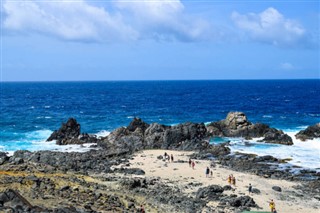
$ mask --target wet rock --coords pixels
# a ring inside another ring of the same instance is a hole
[[[295,136],[297,139],[303,140],[301,141],[311,140],[315,138],[319,138],[320,136],[320,123],[318,123],[316,124],[308,127],[304,130],[299,131]]]
[[[54,131],[47,140],[48,141],[50,141],[55,140],[60,141],[63,139],[70,139],[77,138],[80,134],[80,124],[73,118],[69,118],[67,122],[66,123],[62,123],[61,127],[57,130]]]
[[[267,143],[274,143],[288,145],[293,145],[291,137],[281,131],[274,128],[270,128],[268,125],[259,123],[253,124],[249,122],[246,116],[243,112],[229,112],[226,119],[216,122],[210,123],[207,127],[207,131],[209,136],[230,137],[238,137],[251,138],[264,137],[263,141]]]

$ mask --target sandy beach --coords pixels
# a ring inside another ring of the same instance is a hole
[[[279,180],[261,177],[254,175],[230,170],[217,165],[212,169],[213,173],[212,177],[206,177],[205,170],[210,165],[210,161],[204,160],[195,160],[195,168],[193,169],[188,165],[189,156],[193,152],[164,150],[144,150],[136,153],[134,159],[130,161],[132,168],[140,168],[146,172],[145,176],[148,178],[160,178],[162,181],[167,182],[179,187],[185,193],[191,196],[194,196],[193,192],[196,192],[199,188],[214,184],[223,186],[228,185],[227,179],[228,175],[233,174],[236,178],[236,186],[232,186],[233,190],[225,192],[224,193],[240,195],[249,195],[248,188],[249,183],[251,183],[253,187],[260,190],[260,194],[250,194],[260,209],[252,209],[252,211],[270,211],[268,201],[272,198],[275,202],[276,208],[278,212],[283,212],[287,213],[294,212],[319,213],[320,203],[315,199],[310,199],[304,198],[301,191],[293,188],[294,186],[300,184],[297,182],[292,182],[284,180]],[[156,158],[161,155],[163,156],[165,152],[174,156],[174,162],[169,162]],[[273,186],[280,186],[283,192],[278,192],[272,189]],[[219,204],[212,202],[207,205],[217,206]],[[191,182],[193,183],[193,187],[189,187]]]

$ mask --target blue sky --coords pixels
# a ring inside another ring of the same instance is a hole
[[[320,78],[319,45],[320,8],[319,1],[183,1],[176,0],[168,1],[130,1],[112,0],[106,1],[64,0],[30,1],[2,0],[1,5],[1,81],[59,81],[92,80],[174,80],[197,79],[281,79]]]

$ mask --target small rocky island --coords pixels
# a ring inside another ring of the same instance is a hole
[[[265,210],[267,198],[271,196],[277,199],[278,205],[284,209],[302,207],[309,212],[317,212],[320,207],[320,173],[314,170],[302,169],[297,172],[291,172],[295,168],[280,169],[287,159],[280,159],[270,156],[259,156],[241,153],[231,153],[227,143],[216,145],[209,144],[208,139],[213,136],[227,137],[264,138],[259,142],[268,143],[275,143],[289,146],[293,144],[292,138],[280,130],[258,123],[254,124],[249,121],[243,112],[230,112],[224,120],[213,122],[207,125],[200,123],[185,123],[174,126],[168,126],[156,123],[149,124],[138,118],[134,118],[128,126],[118,128],[105,137],[100,138],[81,132],[81,125],[72,117],[50,136],[47,141],[55,141],[59,145],[91,143],[93,149],[85,153],[44,151],[33,152],[25,151],[17,151],[11,156],[0,152],[0,212],[67,212],[139,212],[143,209],[147,212],[238,212],[252,209],[256,210],[261,209]],[[303,140],[319,137],[319,123],[299,133],[296,137]],[[226,178],[231,173],[237,175],[238,183],[231,186],[227,183]],[[253,195],[247,193],[247,186],[249,179],[255,188]],[[205,177],[204,171],[207,166],[214,174],[210,177]],[[172,155],[173,159],[168,161],[163,156],[164,151]],[[190,158],[196,163],[195,168],[191,168],[188,164]],[[295,205],[290,207],[284,203]]]

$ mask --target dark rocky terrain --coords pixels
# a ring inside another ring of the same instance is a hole
[[[141,205],[150,212],[240,212],[257,206],[252,198],[248,196],[237,196],[225,194],[228,187],[216,185],[200,188],[194,196],[187,195],[179,189],[159,179],[152,179],[144,177],[145,171],[130,166],[129,160],[133,158],[136,151],[147,149],[159,149],[197,151],[191,157],[195,159],[201,159],[212,160],[213,164],[217,164],[238,171],[246,172],[267,178],[283,179],[302,182],[300,190],[313,197],[317,197],[320,178],[320,174],[313,170],[300,169],[298,173],[293,173],[290,168],[280,169],[279,165],[286,163],[289,159],[278,159],[271,156],[258,156],[247,154],[231,153],[228,144],[212,145],[208,144],[208,138],[212,136],[244,137],[248,138],[264,137],[263,142],[292,145],[292,139],[281,131],[270,127],[265,124],[253,124],[249,122],[244,114],[239,112],[231,112],[225,120],[214,122],[206,126],[202,123],[186,123],[173,126],[167,126],[156,123],[149,124],[136,117],[127,127],[122,127],[115,130],[107,137],[99,138],[81,132],[81,128],[75,119],[69,119],[67,123],[63,123],[60,129],[53,132],[47,141],[56,140],[58,145],[72,144],[95,143],[95,150],[83,153],[67,153],[48,151],[31,152],[27,151],[16,151],[12,157],[0,152],[0,211],[8,212],[139,212]],[[304,138],[318,137],[318,124],[298,133],[297,137]],[[211,201],[219,203],[219,208],[214,208],[207,205]]]

